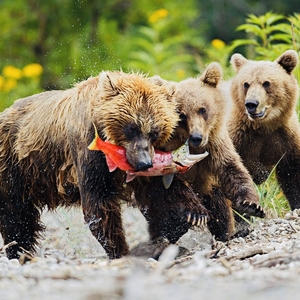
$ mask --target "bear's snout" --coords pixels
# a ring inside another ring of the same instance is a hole
[[[255,114],[257,108],[259,104],[260,103],[256,100],[247,100],[245,104],[245,106],[249,114]]]
[[[136,167],[137,171],[144,171],[152,167],[153,167],[152,161],[151,160],[149,161],[142,161],[138,162],[138,163]]]
[[[128,161],[133,168],[137,171],[144,171],[152,167],[153,167],[152,159],[154,155],[154,149],[149,140],[146,138],[142,136],[138,135],[125,147],[126,149],[126,156]]]
[[[128,157],[127,155],[127,158],[129,162],[136,171],[144,171],[152,167],[153,167],[153,165],[151,157],[149,152],[147,151],[140,150],[138,151],[137,151],[132,155]]]
[[[199,146],[201,143],[203,138],[202,135],[198,134],[196,135],[195,133],[194,135],[190,135],[189,141],[190,141],[193,146]]]

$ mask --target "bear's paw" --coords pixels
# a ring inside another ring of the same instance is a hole
[[[239,205],[237,209],[238,212],[246,217],[250,217],[251,216],[255,217],[264,218],[265,217],[265,213],[263,209],[259,204],[251,202],[245,201],[240,204]]]

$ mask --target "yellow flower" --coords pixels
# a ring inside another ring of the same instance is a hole
[[[3,76],[0,75],[0,91],[2,91],[4,86],[5,81]]]
[[[17,80],[21,78],[22,76],[22,71],[19,69],[13,66],[9,65],[3,68],[3,74],[5,77],[12,78]]]
[[[222,40],[218,39],[213,39],[211,43],[213,47],[217,49],[221,49],[225,47],[226,45]]]
[[[155,11],[149,16],[148,20],[150,24],[151,23],[155,23],[162,19],[166,18],[169,14],[168,10],[164,9],[160,9]]]
[[[4,83],[3,87],[3,91],[6,92],[8,92],[15,88],[16,84],[17,86],[17,82],[16,80],[12,78],[8,78]]]
[[[176,73],[178,77],[182,79],[183,78],[184,78],[186,72],[184,71],[186,70],[180,69],[179,70],[178,69]]]
[[[39,64],[37,63],[33,63],[25,66],[22,71],[23,71],[23,75],[26,77],[37,77],[41,75],[43,71],[43,67]]]

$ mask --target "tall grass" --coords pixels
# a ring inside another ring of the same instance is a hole
[[[266,213],[266,218],[282,218],[290,209],[288,202],[276,180],[275,175],[272,173],[268,180],[262,184],[256,187],[258,193],[260,197],[260,201],[261,205]]]

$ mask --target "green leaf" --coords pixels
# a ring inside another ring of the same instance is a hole
[[[132,58],[134,60],[138,60],[145,63],[146,64],[150,65],[152,64],[156,64],[156,60],[155,59],[151,54],[141,51],[135,51],[130,53],[130,58]]]
[[[264,24],[263,17],[263,16],[258,17],[253,14],[249,14],[247,19],[246,20],[247,23],[251,23],[259,25],[261,28],[263,24]]]
[[[142,26],[139,28],[139,32],[143,35],[148,38],[152,41],[157,41],[158,39],[158,32],[157,32],[151,28],[150,27]]]
[[[232,47],[235,48],[246,45],[253,45],[258,46],[259,44],[256,40],[250,39],[240,39],[238,40],[234,40],[231,44]]]
[[[279,41],[284,41],[288,44],[289,44],[293,41],[292,40],[291,36],[287,36],[286,34],[273,34],[275,35],[271,35],[268,40],[270,41],[268,42]]]
[[[286,20],[286,17],[283,15],[279,14],[275,14],[271,13],[273,14],[267,14],[266,17],[267,15],[266,20],[266,24],[270,26],[270,25],[279,21],[280,20]]]
[[[268,34],[275,31],[283,32],[284,29],[288,29],[283,25],[287,25],[285,24],[281,24],[283,23],[279,24],[278,24],[265,28],[265,30]],[[290,25],[289,28],[291,28]]]

